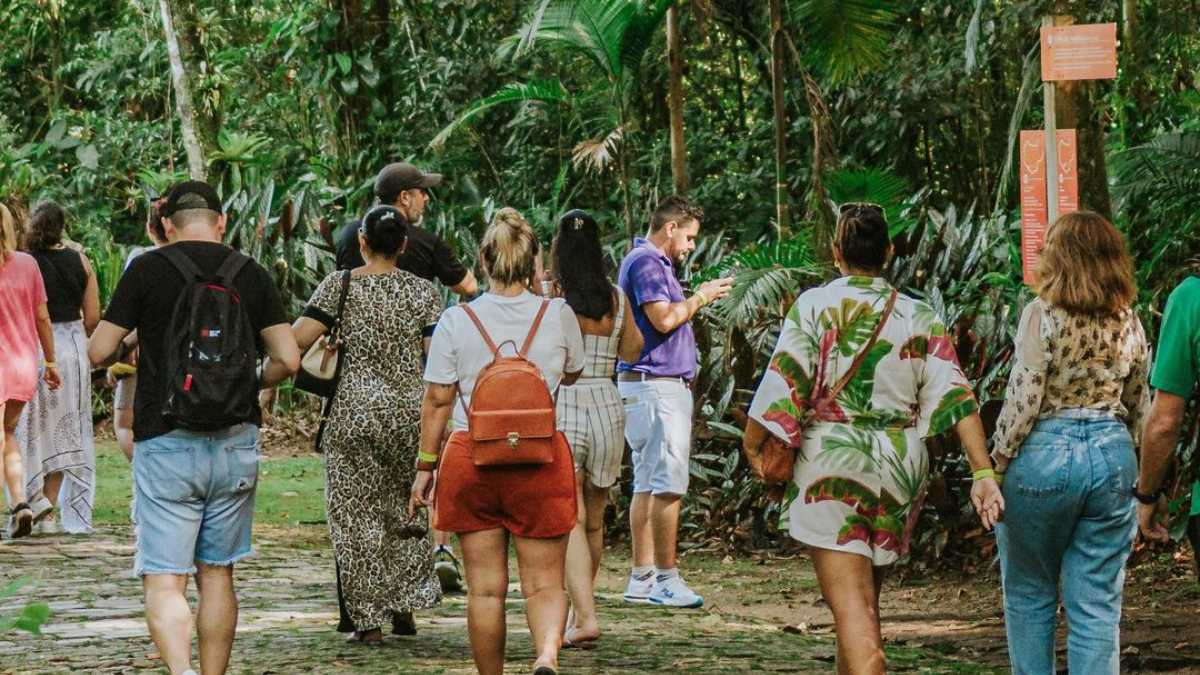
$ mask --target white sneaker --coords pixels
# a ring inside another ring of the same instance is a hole
[[[651,600],[651,595],[654,589],[655,583],[655,576],[652,570],[645,577],[641,578],[636,577],[631,574],[629,578],[626,590],[623,597],[626,602],[636,604],[650,604]]]
[[[51,514],[46,516],[35,525],[35,532],[44,535],[54,535],[61,534],[62,531],[55,515]]]
[[[33,523],[38,524],[43,519],[53,513],[54,507],[44,495],[39,494],[35,499],[30,502],[30,507],[33,512]]]
[[[651,603],[668,607],[683,608],[700,608],[703,604],[703,598],[690,589],[680,576],[676,575],[662,581],[656,581],[653,586],[653,590],[649,598]]]

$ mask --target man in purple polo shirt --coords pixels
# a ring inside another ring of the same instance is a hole
[[[673,267],[684,262],[694,248],[703,212],[680,196],[666,197],[653,213],[648,236],[635,239],[634,247],[621,263],[619,284],[630,301],[635,321],[646,342],[636,363],[618,363],[618,384],[626,409],[625,437],[632,449],[634,480],[630,517],[634,563],[624,597],[627,602],[693,608],[703,605],[703,598],[690,589],[680,576],[676,564],[677,531],[681,500],[688,488],[693,402],[690,385],[697,371],[697,352],[690,320],[701,307],[728,294],[732,279],[719,279],[702,284],[692,296],[686,299]]]

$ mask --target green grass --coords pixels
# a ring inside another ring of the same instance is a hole
[[[255,525],[269,527],[318,526],[323,529],[325,520],[324,493],[324,468],[320,456],[280,459],[263,459],[260,465],[255,511]],[[111,441],[97,444],[97,491],[93,514],[94,523],[128,525],[132,490],[131,468],[117,445]]]

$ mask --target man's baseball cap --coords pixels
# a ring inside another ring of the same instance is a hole
[[[171,188],[167,195],[164,203],[160,209],[160,216],[168,218],[180,211],[194,209],[205,209],[213,211],[219,214],[223,213],[223,205],[216,191],[207,183],[200,181],[184,181]]]
[[[387,165],[379,173],[374,184],[374,193],[382,201],[387,204],[393,203],[402,191],[419,188],[424,189],[435,187],[441,184],[443,175],[434,173],[425,173],[412,164],[405,162],[400,162]]]

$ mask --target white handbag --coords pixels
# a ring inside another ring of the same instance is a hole
[[[345,303],[349,285],[350,271],[343,272],[342,285],[337,314],[334,318],[334,325],[311,345],[302,358],[294,383],[295,388],[330,400],[334,395],[340,373],[342,356],[340,334]]]

